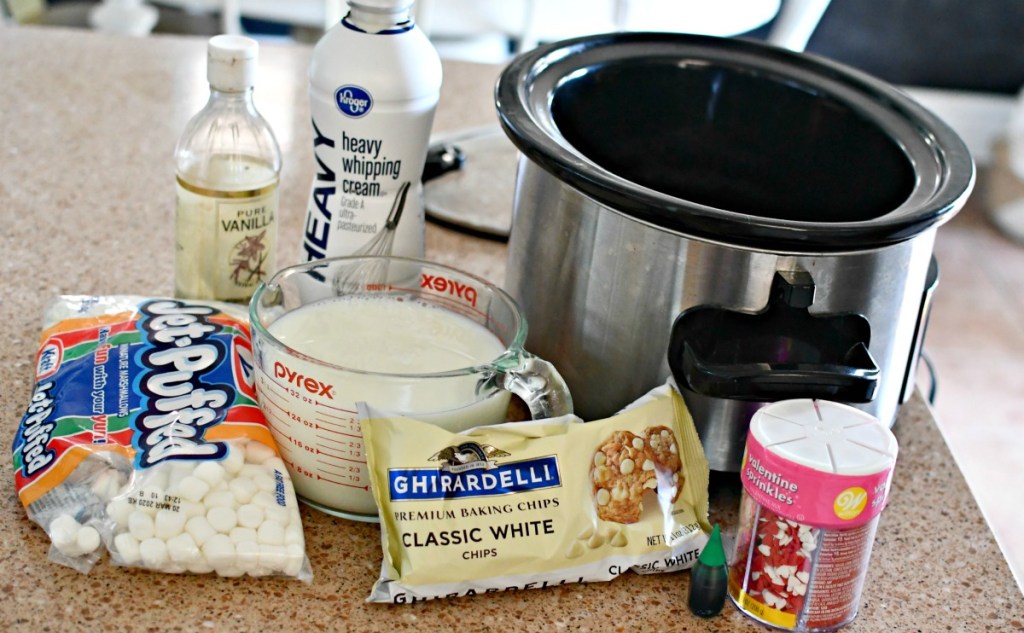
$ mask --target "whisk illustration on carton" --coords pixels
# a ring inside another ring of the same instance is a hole
[[[380,259],[370,259],[354,267],[342,270],[333,281],[336,290],[354,290],[365,288],[368,284],[381,283],[386,276],[387,256],[391,255],[397,227],[401,219],[410,184],[407,180],[401,186],[396,195],[384,227],[362,247],[351,255],[356,256],[380,256]]]

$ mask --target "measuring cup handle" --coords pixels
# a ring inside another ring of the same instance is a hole
[[[519,354],[515,365],[505,367],[500,372],[501,385],[505,389],[521,398],[530,410],[532,419],[550,418],[573,413],[573,404],[569,390],[564,380],[552,364],[524,351]]]

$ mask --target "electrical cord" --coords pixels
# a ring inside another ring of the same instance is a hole
[[[938,385],[938,379],[935,367],[932,361],[926,351],[922,350],[920,354],[920,361],[924,363],[929,375],[930,385],[927,396],[928,403],[933,406],[936,400]]]

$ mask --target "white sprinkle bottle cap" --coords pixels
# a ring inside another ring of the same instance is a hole
[[[750,431],[762,446],[780,458],[825,473],[841,475],[864,475],[886,471],[894,466],[898,449],[897,441],[891,430],[869,414],[850,406],[828,401],[804,399],[776,402],[759,410],[751,420]]]
[[[210,86],[217,90],[228,92],[241,92],[253,86],[258,55],[258,43],[254,39],[236,35],[217,35],[208,41],[208,55],[207,76]]]

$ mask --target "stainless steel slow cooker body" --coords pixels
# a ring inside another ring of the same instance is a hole
[[[891,423],[912,382],[925,295],[933,280],[929,275],[935,229],[961,208],[974,183],[974,167],[964,144],[945,124],[892,87],[857,71],[820,59],[750,42],[684,35],[643,33],[592,36],[545,46],[518,58],[502,74],[495,93],[502,126],[520,151],[506,287],[523,307],[531,326],[528,347],[556,364],[571,388],[578,413],[588,420],[609,415],[675,373],[696,422],[713,469],[738,469],[748,418],[760,403],[790,394],[845,400]],[[812,378],[839,364],[840,381]],[[804,330],[822,330],[819,339],[800,340]],[[763,361],[745,350],[767,350],[773,357]],[[871,362],[848,361],[866,348]],[[781,323],[786,335],[760,331]],[[833,338],[846,346],[831,354]]]

